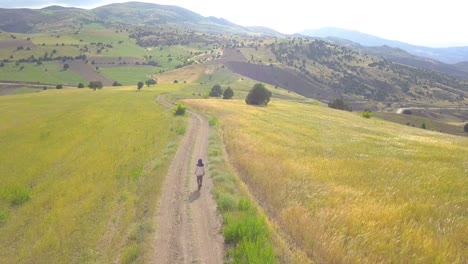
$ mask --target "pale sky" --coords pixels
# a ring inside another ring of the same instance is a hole
[[[221,17],[240,25],[247,26],[265,26],[284,33],[296,33],[306,29],[317,29],[323,27],[336,27],[355,30],[388,39],[402,41],[412,44],[441,47],[446,46],[468,46],[468,36],[467,32],[468,18],[468,0],[462,0],[335,0],[290,0],[286,1],[222,0],[140,0],[140,2],[149,2],[153,3],[180,6],[205,16]],[[0,0],[0,8],[29,7],[42,7],[54,4],[86,8],[91,8],[115,2],[128,2],[123,0]]]

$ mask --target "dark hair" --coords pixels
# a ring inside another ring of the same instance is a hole
[[[198,162],[198,164],[196,165],[200,166],[204,166],[202,159],[199,159]]]

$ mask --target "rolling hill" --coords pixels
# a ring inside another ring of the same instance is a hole
[[[349,40],[365,46],[384,46],[384,45],[404,50],[414,55],[429,58],[451,64],[466,61],[468,61],[468,47],[433,48],[413,45],[398,41],[389,40],[356,31],[337,28],[323,28],[315,30],[305,30],[300,33],[304,35],[322,38],[334,37]]]

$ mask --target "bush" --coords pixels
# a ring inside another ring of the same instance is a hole
[[[223,91],[220,85],[217,84],[215,85],[211,88],[211,90],[209,94],[209,96],[214,97],[220,97],[223,93]]]
[[[265,87],[262,83],[258,83],[254,85],[254,86],[249,92],[249,93],[246,98],[245,101],[248,105],[256,105],[267,106],[267,105],[270,100],[272,93],[268,90]]]
[[[426,124],[424,123],[422,123],[421,127],[422,129],[426,129]]]
[[[8,214],[8,213],[4,211],[0,211],[0,224],[6,222],[6,219],[7,221],[9,215]]]
[[[59,84],[60,85],[56,85],[56,89],[62,89],[63,87],[63,85]]]
[[[223,95],[223,99],[231,99],[233,97],[234,93],[232,89],[233,88],[228,87],[225,91],[224,89]]]
[[[217,125],[218,123],[218,118],[216,117],[211,117],[209,121],[209,125],[213,127]]]
[[[404,109],[406,110],[403,110],[402,114],[411,115],[412,115],[412,111],[408,109]]]
[[[464,127],[464,132],[468,133],[468,123],[466,123]]]
[[[221,193],[219,197],[217,199],[218,208],[223,212],[227,211],[231,211],[234,207],[235,209],[236,202],[233,196],[229,194],[225,193]]]
[[[371,110],[364,110],[366,111],[362,112],[362,117],[370,119],[368,118],[370,118],[374,115],[373,114]]]
[[[174,115],[179,115],[181,116],[185,115],[186,110],[186,106],[184,104],[180,103],[179,102],[174,110]]]
[[[112,86],[122,86],[122,84],[121,84],[116,81],[115,80]]]
[[[25,188],[19,187],[18,187],[11,189],[9,192],[9,200],[11,205],[14,206],[19,206],[25,203],[31,199],[30,190]]]
[[[351,112],[352,110],[351,105],[350,107],[347,103],[340,99],[336,99],[328,103],[328,105],[330,108],[342,110],[349,111]]]
[[[78,86],[78,88],[84,88],[84,84],[83,83],[79,83]]]

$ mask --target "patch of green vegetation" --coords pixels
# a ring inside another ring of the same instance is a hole
[[[219,133],[221,128],[216,128],[216,133],[213,133],[209,141],[208,157],[210,174],[213,179],[214,185],[214,191],[218,208],[223,216],[224,224],[224,228],[223,232],[226,242],[230,248],[227,255],[227,263],[278,263],[274,252],[271,231],[267,224],[265,219],[250,202],[245,190],[241,186],[239,180],[228,164],[224,155],[221,139]]]
[[[42,88],[38,89],[40,88],[23,87],[20,88],[15,90],[12,94],[23,94],[34,93],[42,91]]]
[[[51,84],[59,84],[76,86],[79,82],[87,83],[84,79],[70,70],[63,70],[63,66],[61,64],[54,62],[45,62],[41,65],[37,65],[33,63],[21,63],[17,65],[14,63],[5,63],[5,66],[1,68],[0,75],[0,80],[8,81],[37,82]]]
[[[143,81],[149,78],[147,77],[155,74],[158,68],[150,66],[136,66],[134,67],[113,67],[103,68],[105,67],[100,68],[100,71],[103,75],[112,80],[116,80],[120,83],[124,85],[136,85],[139,81]]]

